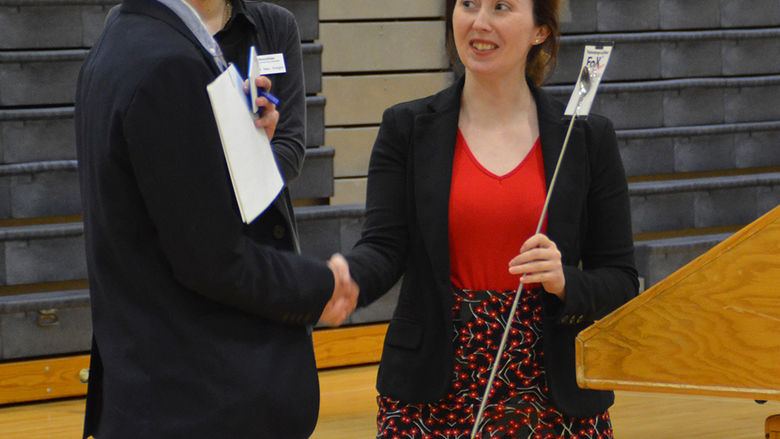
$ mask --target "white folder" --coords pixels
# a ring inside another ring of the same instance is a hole
[[[208,92],[235,194],[243,222],[249,224],[261,214],[276,198],[283,187],[284,183],[275,160],[271,145],[264,129],[255,127],[254,122],[255,116],[251,108],[248,96],[243,90],[243,80],[233,64],[206,87]]]

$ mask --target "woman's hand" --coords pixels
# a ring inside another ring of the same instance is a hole
[[[509,272],[516,275],[520,273],[523,284],[540,283],[547,292],[555,295],[564,301],[565,296],[565,278],[563,272],[560,252],[557,248],[556,244],[543,234],[536,234],[528,239],[522,246],[519,254],[509,262]]]
[[[269,141],[273,138],[274,132],[279,120],[279,114],[274,104],[264,97],[258,96],[256,100],[258,110],[259,118],[255,120],[255,126],[259,128],[264,128]],[[270,91],[272,83],[268,77],[264,76],[259,76],[255,79],[257,87]],[[249,94],[249,86],[247,80],[244,83],[244,91]]]

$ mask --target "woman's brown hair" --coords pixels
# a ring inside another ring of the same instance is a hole
[[[533,7],[534,21],[537,26],[548,26],[550,34],[544,42],[533,46],[528,55],[526,65],[526,75],[537,85],[541,85],[553,72],[556,65],[559,46],[559,23],[558,19],[561,0],[533,0]],[[452,15],[457,0],[446,0],[446,48],[450,63],[454,71],[458,74],[464,73],[464,68],[458,56],[454,41]]]

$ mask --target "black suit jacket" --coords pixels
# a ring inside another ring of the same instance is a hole
[[[76,100],[76,132],[93,318],[94,344],[84,433],[100,438],[179,438],[256,437],[307,438],[314,429],[319,401],[310,325],[315,324],[333,290],[333,277],[325,264],[296,254],[292,219],[283,209],[290,201],[283,196],[251,225],[244,225],[240,219],[206,89],[219,72],[210,57],[176,15],[155,0],[125,0],[117,15],[112,16],[81,69]],[[291,13],[270,7],[267,12],[287,26],[295,26]]]
[[[463,80],[437,94],[420,100],[399,104],[386,110],[370,160],[365,223],[361,239],[348,256],[351,271],[361,290],[361,304],[365,305],[380,297],[404,274],[399,300],[386,336],[377,383],[379,393],[407,402],[432,402],[444,396],[452,380],[453,359],[451,310],[453,305],[448,242],[448,202]],[[566,300],[562,302],[552,294],[544,294],[545,313],[544,334],[545,363],[551,399],[566,415],[582,417],[600,413],[613,402],[613,393],[578,389],[574,376],[574,337],[591,322],[607,314],[637,294],[638,281],[634,263],[627,185],[611,122],[594,114],[587,121],[576,121],[549,208],[547,231],[562,253],[566,283]],[[563,105],[538,88],[531,87],[537,107],[544,164],[548,187],[565,136],[567,121],[563,120]]]

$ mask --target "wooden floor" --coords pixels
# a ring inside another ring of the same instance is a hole
[[[780,403],[772,402],[762,405],[746,400],[711,398],[619,392],[611,412],[616,437],[620,439],[674,439],[678,438],[695,439],[760,439],[764,437],[764,422],[769,415],[780,414]],[[312,439],[366,439],[375,437],[375,385],[376,365],[321,371],[322,404],[319,423]],[[84,405],[83,398],[47,403],[0,407],[0,439],[77,439],[81,430]]]

